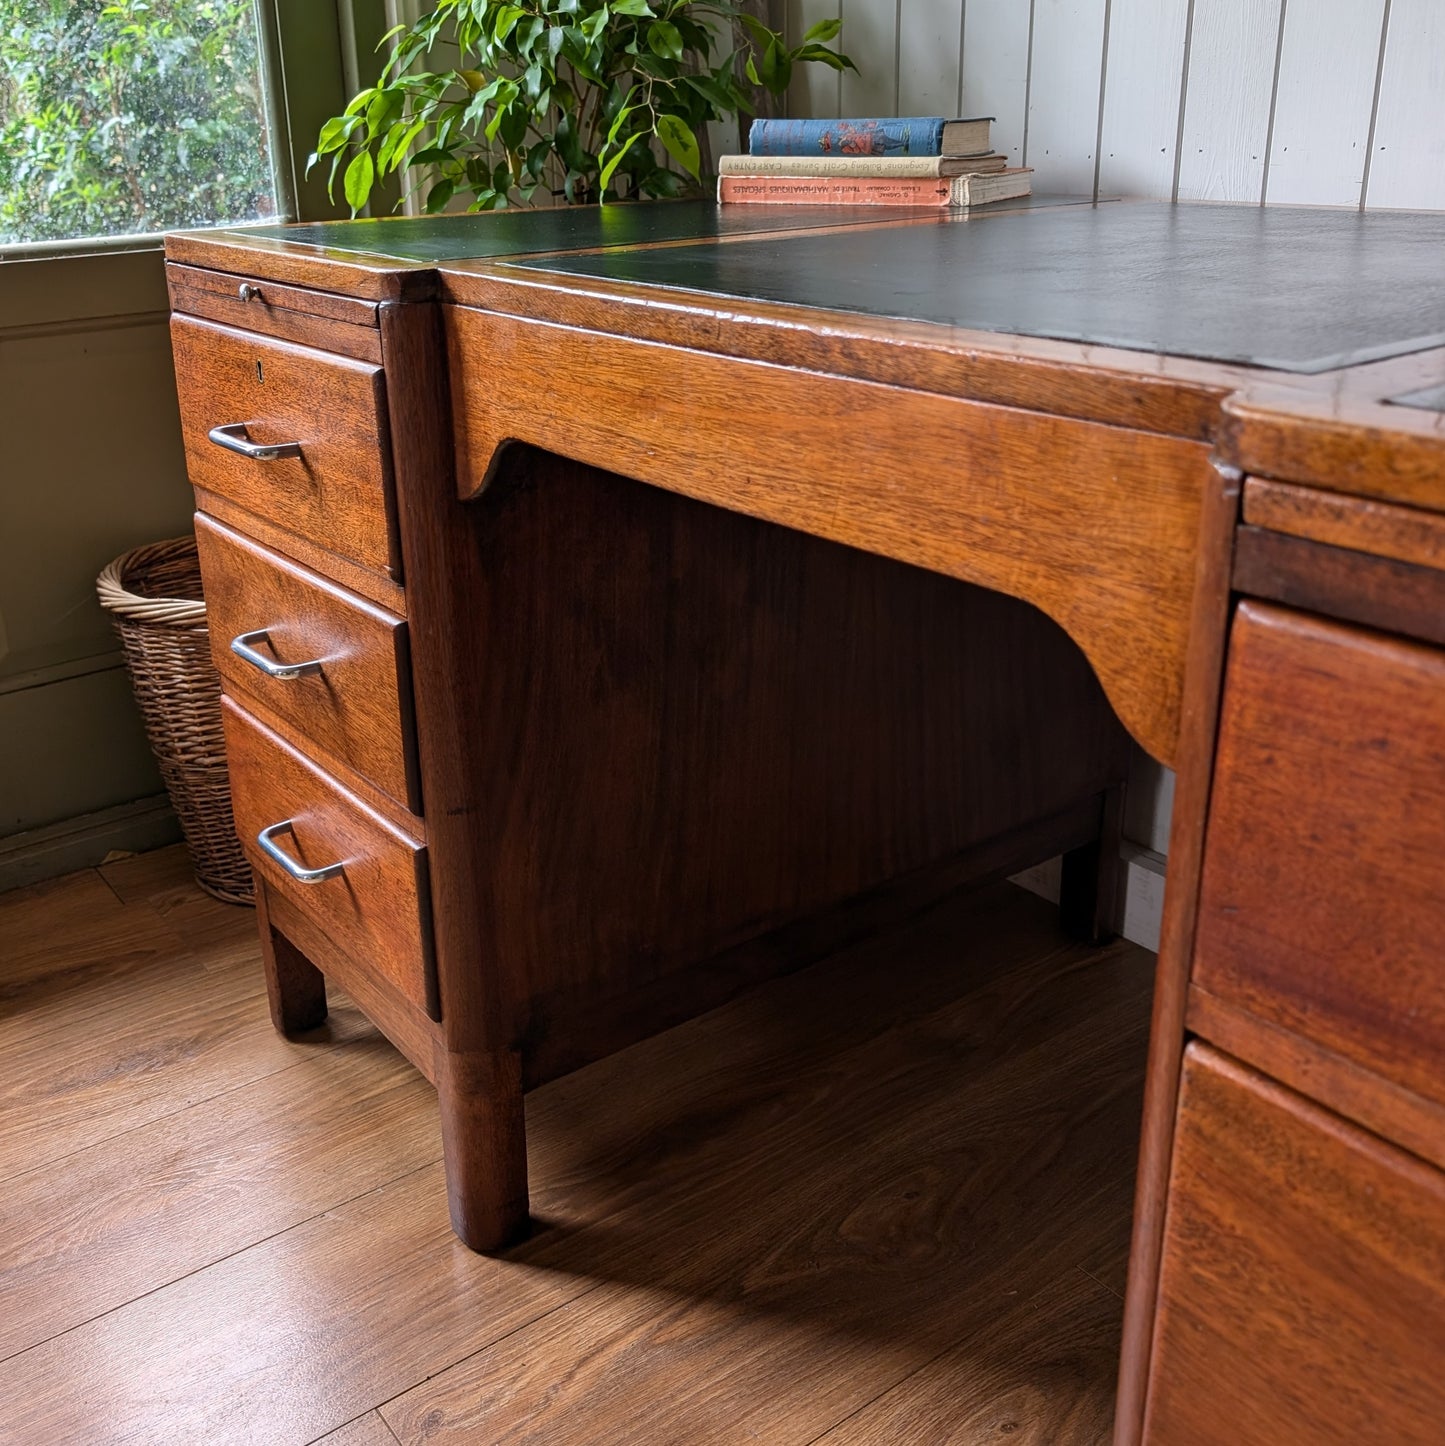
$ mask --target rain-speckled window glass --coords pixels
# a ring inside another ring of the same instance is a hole
[[[277,208],[254,0],[0,0],[0,244],[117,236],[273,217]]]

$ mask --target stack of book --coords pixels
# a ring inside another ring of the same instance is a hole
[[[718,200],[724,203],[771,203],[964,207],[1030,195],[1030,169],[1008,167],[1006,157],[990,149],[991,116],[952,120],[940,117],[755,121],[751,129],[749,154],[720,157]]]

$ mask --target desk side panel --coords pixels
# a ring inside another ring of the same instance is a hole
[[[1027,600],[1052,617],[1083,649],[1121,720],[1152,755],[1171,766],[1176,761],[1184,665],[1202,492],[1211,473],[1204,445],[1184,440],[456,307],[447,307],[459,489],[465,498],[485,489],[507,444],[521,442],[741,513],[903,561]]]

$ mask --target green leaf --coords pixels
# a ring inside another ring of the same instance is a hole
[[[787,52],[775,37],[765,50],[761,71],[761,83],[773,94],[778,95],[787,89],[791,76],[792,62]]]
[[[516,25],[524,16],[526,12],[518,5],[504,5],[498,10],[493,27],[493,41],[500,45]]]
[[[660,57],[681,62],[684,54],[681,36],[676,26],[666,21],[658,21],[648,28],[647,38],[650,48]]]
[[[695,134],[685,121],[675,115],[663,114],[658,117],[656,124],[656,133],[669,154],[694,178],[700,179],[700,148]]]
[[[847,57],[829,50],[820,45],[806,45],[793,52],[792,60],[799,63],[822,63],[837,71],[856,68]]]
[[[833,39],[839,34],[842,28],[842,20],[835,18],[830,18],[819,21],[808,29],[803,36],[803,42],[825,42]]]
[[[607,162],[600,173],[598,183],[599,191],[605,192],[620,163],[634,144],[643,136],[644,132],[636,132],[629,136],[623,145]]]
[[[451,200],[455,190],[455,183],[448,179],[442,179],[433,186],[426,197],[425,210],[428,214],[435,214],[444,210]]]
[[[375,164],[370,151],[364,150],[355,156],[347,167],[343,182],[344,195],[354,215],[366,205],[375,179]]]
[[[642,17],[652,16],[654,12],[646,0],[614,0],[610,7],[615,14]]]
[[[781,42],[781,37],[775,32],[751,15],[743,14],[737,17],[752,36],[754,43],[765,52],[770,46]]]
[[[681,80],[705,99],[721,114],[727,114],[738,108],[738,98],[732,96],[722,84],[709,75],[684,75]]]
[[[319,135],[317,146],[317,155],[323,155],[341,149],[351,134],[362,122],[360,117],[355,115],[348,115],[340,117],[335,117],[325,122]]]

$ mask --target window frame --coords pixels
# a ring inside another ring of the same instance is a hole
[[[386,31],[418,8],[418,0],[257,0],[262,80],[272,141],[272,166],[280,220],[322,220],[349,215],[345,204],[328,200],[323,168],[307,177],[306,162],[323,121],[341,111],[348,100],[380,66],[375,47]],[[161,233],[133,233],[111,237],[84,237],[44,242],[0,244],[0,316],[6,317],[5,328],[77,322],[90,318],[132,316],[165,309]]]

